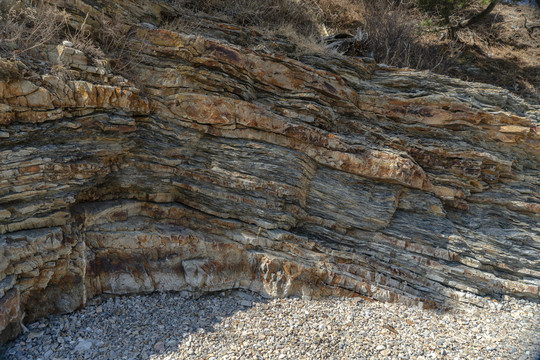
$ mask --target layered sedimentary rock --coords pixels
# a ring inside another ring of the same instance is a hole
[[[363,296],[386,301],[399,301],[426,306],[454,306],[464,302],[482,305],[489,299],[505,295],[538,299],[540,282],[540,109],[498,88],[405,69],[394,69],[365,60],[328,55],[293,58],[251,50],[242,35],[248,30],[213,23],[206,38],[159,29],[164,12],[170,19],[172,10],[163,5],[140,8],[128,2],[118,4],[134,15],[133,22],[149,22],[157,26],[133,26],[131,52],[137,60],[130,72],[139,84],[135,86],[80,51],[62,45],[44,47],[42,56],[67,68],[78,77],[43,75],[39,78],[0,80],[0,329],[2,342],[19,333],[21,316],[26,322],[50,313],[73,311],[97,294],[128,294],[158,291],[213,291],[235,288],[250,289],[269,296]],[[92,16],[103,10],[97,1],[83,10]]]

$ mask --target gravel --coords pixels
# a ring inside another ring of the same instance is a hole
[[[310,300],[294,298],[269,300],[248,292],[230,291],[196,298],[189,295],[167,293],[127,297],[97,298],[92,305],[72,314],[51,316],[28,325],[29,332],[0,349],[0,358],[17,359],[213,359],[492,359],[526,359],[537,360],[540,353],[540,304],[514,299],[506,299],[487,308],[468,307],[458,310],[424,310],[399,304],[372,302],[357,298]]]

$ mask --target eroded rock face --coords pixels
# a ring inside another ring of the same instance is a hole
[[[132,70],[147,94],[101,67],[92,65],[83,52],[62,46],[45,48],[48,58],[81,73],[82,81],[44,75],[40,79],[0,81],[0,322],[1,342],[17,335],[24,312],[26,321],[55,312],[71,312],[97,294],[127,294],[174,290],[209,291],[236,288],[250,289],[269,296],[366,296],[379,300],[436,306],[454,306],[464,302],[483,305],[486,297],[505,295],[539,299],[540,278],[540,163],[539,108],[497,88],[404,69],[394,69],[353,58],[304,56],[301,60],[249,50],[238,40],[239,28],[221,27],[221,40],[138,26],[133,34],[139,46],[130,50],[141,59]],[[157,7],[137,8],[139,19],[159,24],[160,12],[170,9]]]

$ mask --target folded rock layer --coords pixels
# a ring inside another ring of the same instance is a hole
[[[238,36],[246,29],[214,24],[208,36],[193,36],[158,28],[166,5],[142,6],[127,1],[115,3],[139,22],[149,22],[157,26],[133,26],[131,52],[137,60],[130,70],[137,87],[94,63],[83,52],[64,45],[44,47],[43,56],[77,73],[79,78],[43,75],[39,78],[0,81],[0,339],[3,343],[19,333],[21,320],[29,321],[51,313],[74,311],[97,294],[131,294],[158,291],[214,291],[236,288],[249,289],[268,296],[364,296],[383,301],[398,301],[430,307],[472,303],[481,306],[502,294],[539,300],[540,272],[540,108],[496,87],[405,69],[396,69],[359,59],[328,55],[293,58],[251,50]],[[103,10],[98,2],[77,2],[89,16],[88,23]]]

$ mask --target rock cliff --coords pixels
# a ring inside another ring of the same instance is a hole
[[[22,316],[27,322],[50,313],[73,311],[98,294],[126,294],[184,290],[205,292],[236,288],[250,289],[268,296],[364,296],[383,301],[399,301],[422,306],[456,306],[464,302],[482,305],[502,295],[540,299],[540,108],[491,85],[469,83],[425,72],[391,68],[365,60],[331,55],[292,58],[252,48],[262,35],[230,25],[204,20],[206,36],[196,36],[162,29],[163,20],[180,15],[164,4],[141,5],[127,0],[114,3],[116,12],[130,16],[130,54],[136,60],[129,72],[137,82],[129,82],[83,52],[65,45],[43,46],[43,58],[66,69],[68,76],[46,74],[31,78],[3,78],[0,82],[0,324],[1,342],[18,334]],[[94,18],[111,9],[99,1],[66,1],[61,5],[92,26]]]

